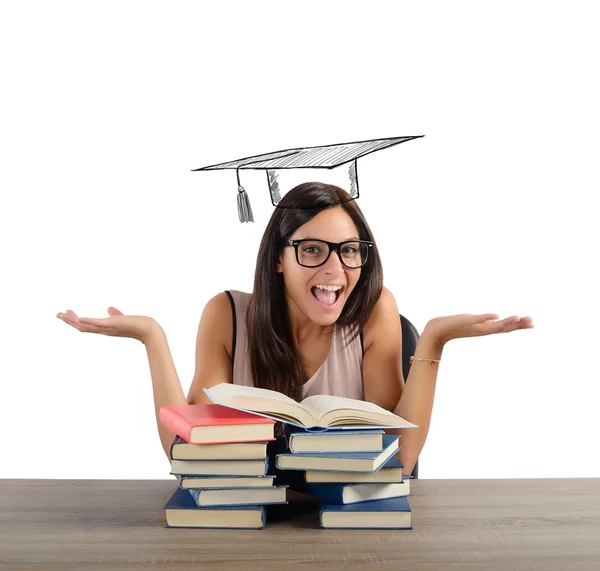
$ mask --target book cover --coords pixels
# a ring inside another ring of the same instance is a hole
[[[264,506],[256,505],[222,506],[217,508],[211,507],[207,508],[198,506],[191,495],[184,489],[178,487],[164,506],[167,522],[165,528],[212,528],[259,529],[265,527],[266,517],[266,510]]]
[[[411,507],[408,498],[405,496],[352,504],[333,504],[321,503],[319,516],[321,527],[335,529],[412,529]]]
[[[289,444],[289,448],[292,453],[317,452],[369,452],[382,451],[384,430],[379,428],[358,430],[354,429],[342,430],[314,431],[288,425],[286,432]]]
[[[389,459],[377,472],[370,473],[362,472],[321,471],[313,470],[308,470],[304,472],[304,479],[306,483],[339,483],[343,484],[366,483],[396,483],[401,482],[406,478],[412,477],[403,474],[403,470],[404,466],[398,457],[394,453]]]
[[[193,405],[165,405],[160,408],[159,417],[160,423],[179,436],[187,443],[204,444],[234,442],[246,442],[269,441],[274,440],[274,429],[275,421],[249,412],[244,412],[225,406],[213,404],[197,404]]]
[[[268,455],[265,459],[257,460],[241,460],[237,461],[227,460],[192,460],[188,461],[176,460],[171,460],[171,470],[170,474],[183,477],[190,476],[256,476],[267,476],[270,464],[270,459]]]
[[[192,444],[187,442],[177,434],[170,445],[169,456],[170,460],[191,460],[210,459],[233,460],[251,459],[252,460],[264,459],[267,455],[267,441],[255,442],[235,442],[200,444]]]
[[[375,483],[353,484],[321,483],[323,484],[305,484],[304,489],[296,490],[317,498],[326,504],[349,504],[358,503],[404,496],[410,495],[410,489],[409,480],[398,483]]]
[[[247,476],[243,475],[233,476],[213,475],[209,476],[185,475],[177,475],[178,485],[184,489],[193,488],[217,488],[221,489],[226,488],[270,487],[274,485],[275,475],[253,476]]]
[[[398,452],[400,448],[398,444],[399,440],[399,435],[383,435],[383,450],[379,452],[344,452],[298,453],[286,452],[276,455],[276,468],[283,470],[340,471],[359,472],[378,472],[391,456]]]
[[[239,505],[260,505],[287,504],[286,493],[288,485],[279,485],[281,486],[239,488],[188,488],[186,489],[191,495],[197,505],[203,507],[212,506],[217,507]]]

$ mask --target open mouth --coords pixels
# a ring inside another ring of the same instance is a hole
[[[318,288],[314,285],[311,289],[312,296],[320,306],[328,308],[336,307],[339,300],[341,296],[345,289],[344,287],[336,291],[329,291]]]

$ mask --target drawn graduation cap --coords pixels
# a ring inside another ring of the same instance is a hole
[[[235,169],[238,183],[238,213],[240,222],[253,222],[254,218],[247,193],[241,184],[240,177],[240,170],[265,170],[272,203],[274,207],[285,208],[279,204],[283,195],[279,180],[280,171],[290,169],[322,169],[342,171],[342,175],[347,184],[343,185],[350,195],[350,201],[359,197],[359,190],[357,172],[357,162],[359,158],[383,149],[424,136],[420,135],[381,139],[330,145],[299,148],[277,151],[195,169],[192,171]]]

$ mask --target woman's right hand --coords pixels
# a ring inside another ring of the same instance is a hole
[[[125,315],[120,311],[113,307],[109,307],[107,311],[110,317],[106,318],[79,318],[72,310],[68,310],[64,313],[59,312],[56,317],[61,319],[66,323],[82,332],[98,333],[111,336],[134,338],[144,343],[153,332],[160,329],[159,325],[152,317],[133,315]]]

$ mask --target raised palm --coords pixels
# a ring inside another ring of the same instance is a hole
[[[90,318],[78,317],[72,310],[68,310],[64,313],[58,312],[57,317],[81,332],[97,333],[112,336],[132,338],[136,339],[144,343],[152,332],[159,327],[156,321],[151,317],[135,315],[125,315],[117,309],[111,306],[107,311],[110,317],[104,318]]]
[[[534,328],[533,320],[530,316],[524,317],[520,317],[516,315],[500,320],[498,314],[489,313],[487,314],[460,314],[449,316],[436,317],[427,323],[425,330],[437,340],[441,346],[453,339],[494,334],[511,332],[516,330]]]

